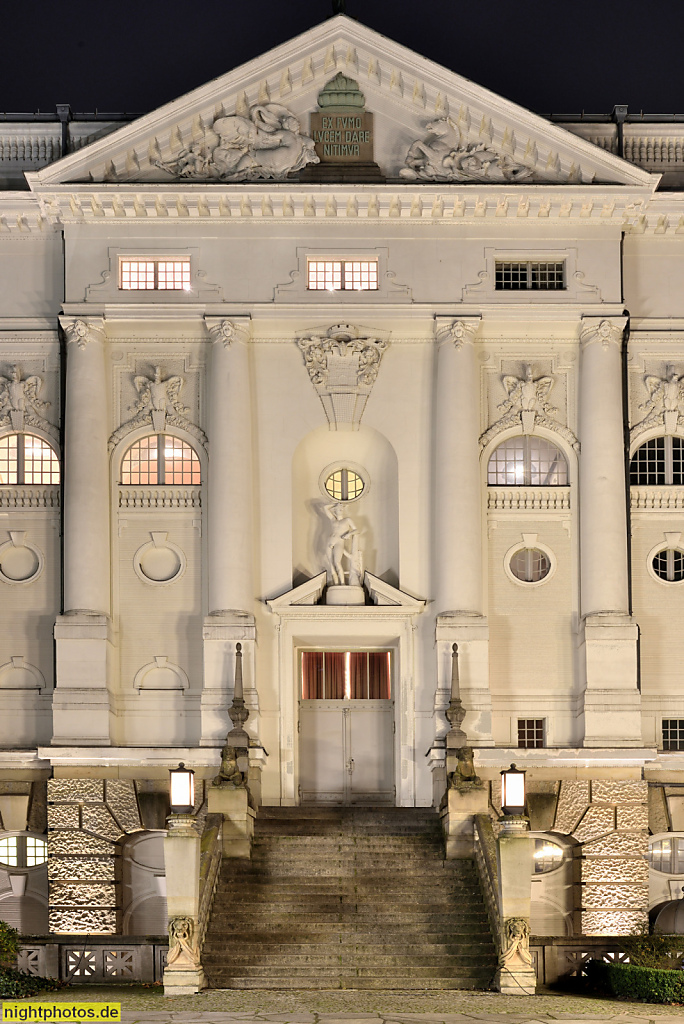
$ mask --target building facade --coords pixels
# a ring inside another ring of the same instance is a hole
[[[680,685],[684,599],[684,216],[682,136],[676,123],[552,124],[341,16],[132,123],[4,124],[0,226],[0,611],[0,915],[28,932],[138,934],[165,931],[163,837],[169,769],[182,760],[196,771],[198,816],[228,730],[238,644],[251,741],[249,771],[255,802],[439,806],[447,784],[444,741],[455,643],[467,734],[496,818],[498,773],[513,760],[527,769],[528,807],[537,850],[531,930],[543,935],[623,935],[681,892],[684,877],[684,698]],[[49,896],[42,864],[45,838],[51,854]]]

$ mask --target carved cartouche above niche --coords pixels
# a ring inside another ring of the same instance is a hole
[[[485,142],[465,143],[460,128],[448,115],[426,123],[427,136],[412,143],[405,158],[405,166],[400,171],[400,177],[414,181],[439,182],[473,182],[492,183],[501,182],[512,183],[536,180],[547,180],[535,175],[534,167],[514,161],[510,156],[501,153]]]
[[[20,431],[37,428],[53,438],[58,439],[58,429],[42,415],[51,403],[43,401],[38,397],[43,385],[43,378],[35,374],[23,378],[20,365],[13,365],[10,369],[8,377],[0,376],[0,427],[10,426],[14,430]]]
[[[632,440],[648,429],[662,427],[666,434],[674,434],[679,426],[684,425],[684,382],[683,375],[675,370],[674,366],[668,364],[665,376],[647,375],[644,379],[644,384],[649,396],[647,400],[637,408],[646,415],[631,428],[630,435]]]
[[[149,425],[156,432],[162,433],[168,426],[178,427],[197,439],[202,446],[206,448],[207,440],[204,432],[186,417],[190,410],[181,404],[179,395],[186,379],[180,375],[174,375],[164,378],[161,367],[156,365],[151,376],[137,375],[133,377],[133,383],[139,396],[138,400],[130,410],[134,415],[113,432],[109,440],[110,450],[128,433],[138,427]]]
[[[285,178],[289,174],[299,171],[308,164],[319,162],[312,139],[303,133],[298,118],[284,106],[273,103],[256,104],[250,107],[245,103],[237,105],[235,115],[216,118],[210,126],[201,126],[200,135],[172,161],[157,160],[155,165],[176,178],[188,179],[230,181],[249,181]]]
[[[502,416],[481,435],[480,443],[483,448],[497,435],[503,431],[515,427],[520,427],[524,434],[532,433],[537,425],[558,433],[575,451],[579,451],[580,444],[573,432],[554,417],[558,410],[547,401],[547,397],[556,382],[554,376],[543,376],[535,379],[532,366],[526,365],[524,378],[511,375],[503,375],[502,382],[508,398],[497,407]]]
[[[307,333],[297,338],[297,343],[304,356],[305,365],[312,383],[321,400],[331,428],[335,429],[338,423],[347,423],[358,428],[369,395],[377,377],[382,357],[389,343],[387,338],[373,337],[366,335],[363,329],[349,324],[336,324],[327,329],[321,328]]]

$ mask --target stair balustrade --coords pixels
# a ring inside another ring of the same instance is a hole
[[[207,814],[201,839],[200,854],[200,866],[198,924],[198,942],[201,953],[220,874],[222,850],[223,815],[219,814]]]
[[[481,814],[474,817],[475,830],[474,835],[475,862],[477,867],[492,935],[498,952],[500,952],[501,940],[501,916],[499,902],[499,883],[496,844],[492,822],[489,816]]]

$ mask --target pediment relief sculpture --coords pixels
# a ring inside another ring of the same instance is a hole
[[[435,182],[478,182],[489,183],[504,182],[511,183],[529,181],[534,178],[534,168],[517,162],[507,155],[497,152],[491,145],[483,142],[473,143],[464,143],[460,128],[449,116],[426,123],[427,136],[412,143],[405,158],[405,166],[400,171],[401,177],[412,180]]]
[[[163,378],[161,367],[156,365],[152,377],[140,375],[134,377],[133,382],[139,397],[138,401],[131,407],[132,417],[112,433],[109,442],[110,449],[116,445],[125,435],[135,428],[149,424],[155,432],[163,432],[168,424],[184,430],[194,437],[205,447],[207,442],[204,432],[188,419],[189,408],[182,406],[179,395],[185,381],[181,375],[173,375],[167,378]]]
[[[237,110],[234,115],[216,118],[210,126],[201,128],[201,134],[172,161],[156,160],[156,166],[177,178],[228,181],[247,181],[285,178],[289,174],[299,171],[308,164],[319,162],[312,139],[303,133],[298,118],[283,105],[272,103],[263,103]]]
[[[554,376],[543,376],[535,379],[532,366],[528,364],[525,368],[525,376],[520,378],[513,375],[506,375],[501,379],[508,398],[496,408],[503,415],[479,437],[481,446],[485,447],[493,437],[502,431],[520,425],[524,434],[532,433],[537,425],[554,431],[566,440],[574,450],[579,451],[579,441],[571,430],[559,422],[554,415],[559,411],[551,405],[547,398],[555,382]]]
[[[0,376],[0,426],[10,426],[13,430],[22,431],[33,426],[56,439],[58,438],[58,429],[42,415],[51,403],[40,400],[39,395],[43,385],[43,379],[35,374],[22,379],[21,369],[17,364],[11,368],[9,377]]]
[[[684,380],[671,364],[667,367],[665,377],[647,375],[644,379],[644,384],[649,396],[645,403],[638,405],[639,410],[645,413],[643,419],[633,426],[630,433],[632,439],[649,428],[662,426],[667,434],[673,434],[679,426],[684,426]]]
[[[365,336],[359,329],[347,324],[337,324],[326,330],[312,332],[298,338],[297,343],[304,356],[305,365],[311,380],[323,404],[331,426],[341,422],[359,424],[368,396],[377,377],[382,357],[389,344],[387,339]]]

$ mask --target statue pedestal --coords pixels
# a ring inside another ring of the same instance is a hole
[[[196,994],[207,987],[207,982],[202,968],[175,969],[166,967],[163,974],[164,996],[169,997]]]
[[[465,785],[461,789],[448,788],[441,815],[445,841],[446,859],[472,859],[474,855],[474,815],[488,813],[488,788],[484,785]]]
[[[328,605],[365,605],[365,593],[362,586],[338,585],[331,585],[326,588],[325,603]]]
[[[255,811],[249,806],[247,788],[234,788],[229,783],[214,787],[208,789],[208,809],[210,814],[221,814],[223,818],[223,857],[251,857],[251,843],[254,827]]]

